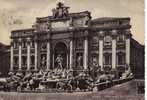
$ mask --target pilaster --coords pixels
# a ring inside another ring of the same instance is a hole
[[[30,70],[30,42],[31,42],[29,37],[28,39],[27,37],[27,70]]]
[[[126,53],[126,66],[130,66],[130,43],[131,33],[129,29],[125,31],[126,35],[125,33],[126,37],[125,45]]]
[[[22,64],[22,42],[21,44],[22,40],[20,38],[19,40],[19,70],[21,70]]]
[[[50,68],[50,40],[48,40],[47,43],[47,70],[51,69]]]
[[[101,68],[102,71],[103,69],[103,43],[104,31],[100,31],[99,34],[99,65]]]
[[[117,30],[112,30],[112,69],[116,69],[116,42]]]
[[[13,71],[13,63],[14,65],[13,60],[13,54],[14,56],[13,49],[13,43],[11,41],[11,46],[10,51],[11,55],[10,56],[10,64],[11,62],[10,66],[10,70]]]

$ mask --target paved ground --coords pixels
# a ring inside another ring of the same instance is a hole
[[[55,93],[57,94],[53,93],[18,93],[14,92],[8,93],[3,93],[5,92],[0,93],[0,100],[144,100],[144,95],[142,94],[137,94],[136,81],[133,80],[126,83],[122,83],[124,84],[114,86],[110,88],[106,89],[102,91],[96,92],[88,92],[80,93],[82,92],[76,93]]]
[[[97,93],[93,93],[93,96],[94,100],[98,100],[94,98],[101,98],[102,96],[102,99],[100,100],[144,100],[144,94],[138,94],[137,89],[137,85],[136,87],[137,83],[136,85],[136,80],[134,80],[118,85],[114,86],[110,88],[109,88]]]

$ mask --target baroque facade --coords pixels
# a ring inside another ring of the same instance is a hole
[[[36,71],[41,69],[46,71],[55,69],[57,67],[61,64],[63,69],[72,70],[89,70],[91,67],[96,66],[103,70],[110,70],[114,69],[118,71],[120,75],[122,73],[127,69],[130,69],[130,48],[132,36],[130,30],[131,27],[130,22],[130,18],[116,18],[106,17],[102,18],[92,19],[90,11],[86,11],[75,13],[69,13],[69,7],[63,6],[65,5],[59,2],[56,8],[52,10],[52,16],[37,18],[35,24],[29,29],[13,30],[11,33],[11,40],[12,38],[11,47],[11,56],[10,63],[11,61],[10,71]],[[57,61],[62,59],[62,63]]]

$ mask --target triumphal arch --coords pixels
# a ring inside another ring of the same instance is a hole
[[[91,67],[96,66],[103,70],[107,70],[116,69],[121,72],[125,71],[125,70],[130,64],[130,40],[131,36],[130,29],[130,18],[114,18],[108,17],[102,18],[92,19],[90,11],[86,11],[74,13],[69,13],[69,7],[65,6],[63,3],[59,2],[56,8],[52,9],[52,15],[46,17],[36,18],[35,24],[29,29],[13,30],[11,33],[11,40],[12,38],[11,47],[11,64],[10,71],[34,71],[42,69],[46,71],[55,69],[56,68],[71,70],[89,70]]]

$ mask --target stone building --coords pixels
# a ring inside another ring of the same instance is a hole
[[[0,77],[4,77],[7,76],[8,71],[9,73],[10,65],[10,58],[9,60],[10,56],[10,49],[9,48],[11,47],[2,43],[0,43]]]
[[[132,40],[132,35],[130,31],[131,26],[130,23],[130,18],[114,18],[108,17],[102,18],[92,19],[90,11],[86,11],[74,13],[69,13],[69,7],[63,5],[65,4],[59,2],[56,8],[52,10],[52,16],[37,18],[35,24],[29,29],[13,30],[11,33],[11,40],[12,38],[11,47],[11,62],[10,71],[36,71],[42,69],[46,71],[54,69],[58,67],[62,67],[63,69],[72,70],[89,70],[91,67],[96,66],[103,70],[117,70],[120,75],[130,66],[131,62],[131,53],[130,49],[131,45],[130,41]]]
[[[131,47],[130,51],[131,53],[130,54],[131,58],[130,59],[130,63],[131,69],[134,74],[135,78],[140,79],[144,78],[145,68],[145,62],[144,64],[145,60],[145,56],[144,45],[139,44],[136,40],[132,39],[131,38],[130,44],[131,42],[130,49]]]

